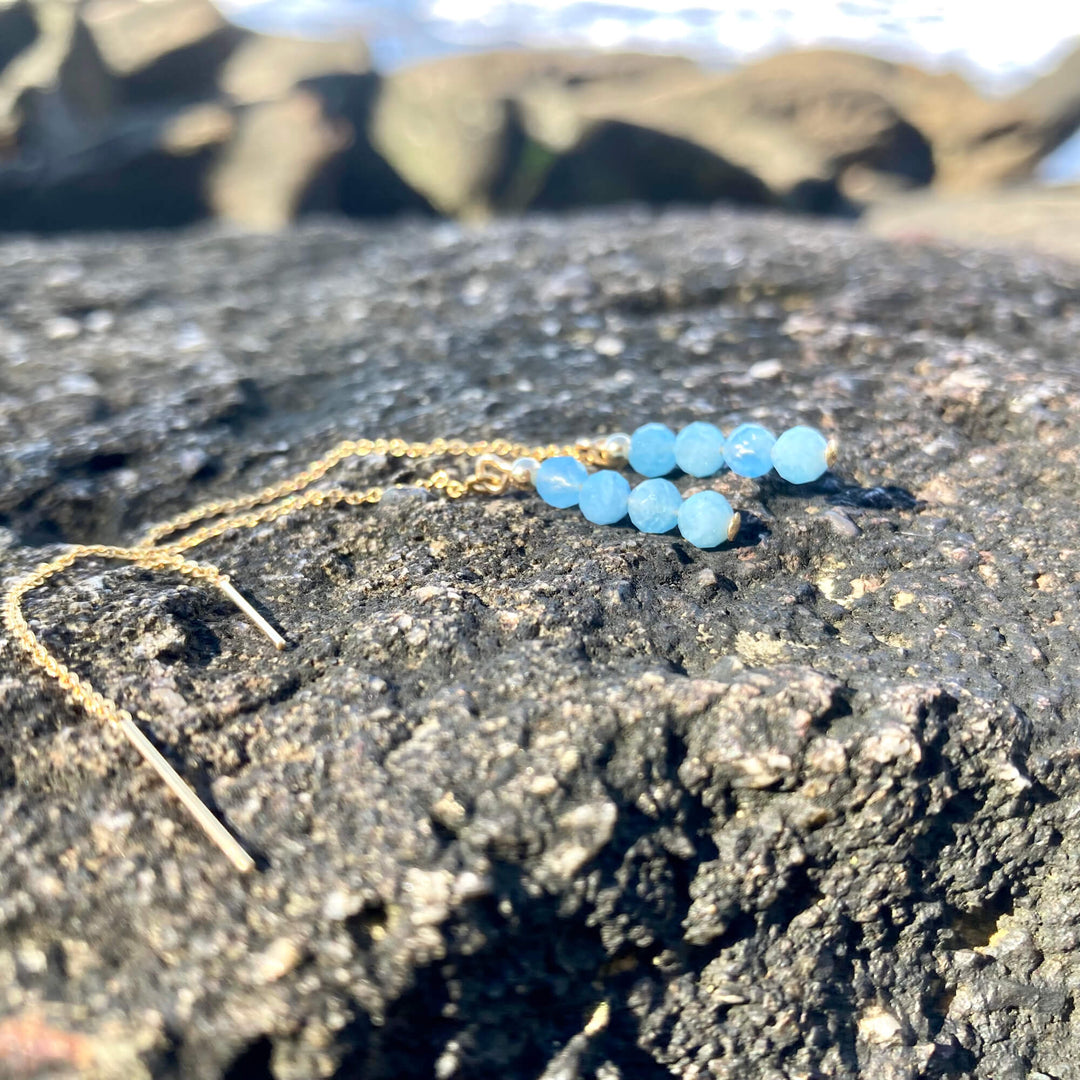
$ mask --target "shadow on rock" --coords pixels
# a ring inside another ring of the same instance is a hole
[[[607,121],[596,124],[574,147],[554,164],[532,203],[532,209],[561,210],[573,207],[604,205],[633,200],[659,206],[674,203],[699,204],[725,200],[746,205],[769,206],[775,201],[766,185],[752,173],[691,141],[621,121]]]
[[[763,496],[780,495],[804,499],[821,494],[831,506],[878,510],[914,510],[919,504],[919,500],[911,491],[896,485],[863,487],[831,473],[827,473],[818,480],[807,484],[792,484],[772,474],[760,481]],[[744,529],[747,518],[753,515],[744,515]]]

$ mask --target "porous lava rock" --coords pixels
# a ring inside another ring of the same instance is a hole
[[[744,516],[736,541],[713,552],[547,508],[529,493],[446,501],[414,486],[441,462],[364,458],[338,468],[340,485],[403,484],[377,506],[313,509],[205,545],[192,553],[221,567],[290,637],[279,654],[212,591],[169,575],[87,560],[27,600],[28,617],[49,647],[132,713],[261,863],[250,876],[236,875],[122,742],[68,705],[0,639],[0,1066],[20,1077],[49,1064],[79,1075],[138,1077],[449,1077],[990,1078],[1075,1075],[1080,1029],[1071,1003],[1078,974],[1080,539],[1077,534],[1080,269],[1048,258],[885,242],[844,227],[725,213],[622,213],[461,226],[316,224],[267,238],[212,233],[0,244],[0,505],[5,582],[76,541],[133,541],[151,521],[270,484],[340,439],[387,434],[560,441],[655,420],[815,424],[842,444],[835,471],[809,487],[714,478]]]

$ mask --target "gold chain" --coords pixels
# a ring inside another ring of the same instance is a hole
[[[370,440],[346,440],[293,476],[250,495],[204,504],[150,529],[140,543],[142,547],[154,545],[163,538],[203,520],[229,515],[258,506],[272,503],[303,490],[324,476],[337,465],[349,459],[378,455],[396,458],[421,459],[444,457],[496,458],[505,463],[509,459],[531,458],[540,461],[552,456],[565,455],[577,456],[590,463],[607,463],[607,455],[599,444],[584,441],[573,446],[556,446],[527,447],[504,440],[468,442],[458,439],[436,439],[430,442],[414,442],[393,438]],[[457,498],[476,490],[484,490],[478,475],[464,481],[453,479],[441,471],[426,479],[418,481],[411,486],[443,491],[449,498]],[[362,501],[377,502],[382,495],[380,494]]]
[[[154,549],[137,549],[100,545],[79,545],[50,562],[40,565],[8,590],[3,601],[3,621],[9,633],[27,654],[30,661],[58,683],[70,700],[100,721],[114,724],[136,748],[191,813],[202,828],[239,870],[246,872],[255,866],[251,857],[224,828],[173,769],[136,725],[130,713],[102,694],[50,652],[31,629],[22,610],[22,602],[25,595],[82,558],[95,557],[132,562],[146,569],[178,572],[213,584],[234,601],[238,598],[247,605],[231,585],[228,578],[214,567],[189,561],[174,551]]]
[[[523,459],[538,462],[555,455],[573,456],[589,464],[610,465],[618,455],[604,440],[580,440],[573,445],[528,447],[503,440],[468,442],[457,438],[415,442],[396,439],[346,440],[296,474],[247,496],[206,503],[151,528],[136,546],[77,545],[13,584],[4,596],[2,611],[4,626],[32,664],[58,683],[69,699],[97,720],[115,725],[154,769],[238,870],[245,872],[254,868],[254,861],[165,760],[126,711],[53,655],[30,627],[22,608],[25,596],[86,557],[125,561],[149,570],[180,573],[215,586],[247,616],[280,650],[286,640],[234,587],[227,576],[212,566],[187,560],[182,553],[225,534],[273,522],[307,507],[375,504],[392,488],[422,488],[455,499],[474,493],[496,495],[530,482],[530,474],[515,465]],[[445,457],[475,458],[474,473],[462,480],[441,469],[412,483],[354,491],[341,488],[306,490],[345,460],[375,455],[418,460]],[[166,537],[185,532],[177,541],[161,543]]]

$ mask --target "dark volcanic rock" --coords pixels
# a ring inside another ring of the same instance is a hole
[[[1071,1003],[1077,979],[1080,540],[1077,535],[1080,270],[1047,260],[903,246],[775,218],[628,213],[463,230],[448,224],[381,231],[327,224],[268,239],[199,235],[0,246],[0,506],[5,579],[26,571],[66,541],[133,539],[147,522],[273,481],[342,437],[463,435],[545,441],[661,420],[816,422],[844,444],[837,472],[809,488],[716,479],[745,515],[737,543],[712,553],[546,508],[530,495],[445,501],[405,490],[374,508],[313,510],[198,549],[270,611],[295,644],[278,655],[214,594],[166,576],[87,562],[30,598],[26,609],[48,645],[136,715],[264,865],[239,879],[119,740],[70,707],[0,641],[0,1069],[48,1052],[103,1075],[173,1077],[919,1078],[1074,1077],[1080,1036]],[[435,465],[372,459],[341,467],[341,483],[408,482]]]

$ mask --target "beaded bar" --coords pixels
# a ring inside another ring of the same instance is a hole
[[[642,532],[661,534],[676,530],[692,545],[708,549],[736,537],[741,519],[721,492],[703,490],[684,499],[677,486],[662,477],[677,470],[699,479],[713,475],[726,466],[736,475],[758,479],[773,470],[790,484],[808,484],[820,478],[834,462],[837,447],[816,429],[801,424],[784,431],[778,438],[759,423],[741,423],[727,437],[712,423],[696,421],[676,432],[662,423],[647,423],[629,435],[618,433],[595,440],[578,440],[577,453],[599,453],[605,462],[614,465],[624,461],[647,479],[633,487],[617,472],[609,468],[590,474],[577,456],[550,457],[521,477],[527,484],[531,478],[541,499],[560,510],[578,504],[584,516],[595,524],[616,524],[628,515],[632,524]],[[512,468],[516,475],[521,469],[517,462]]]

